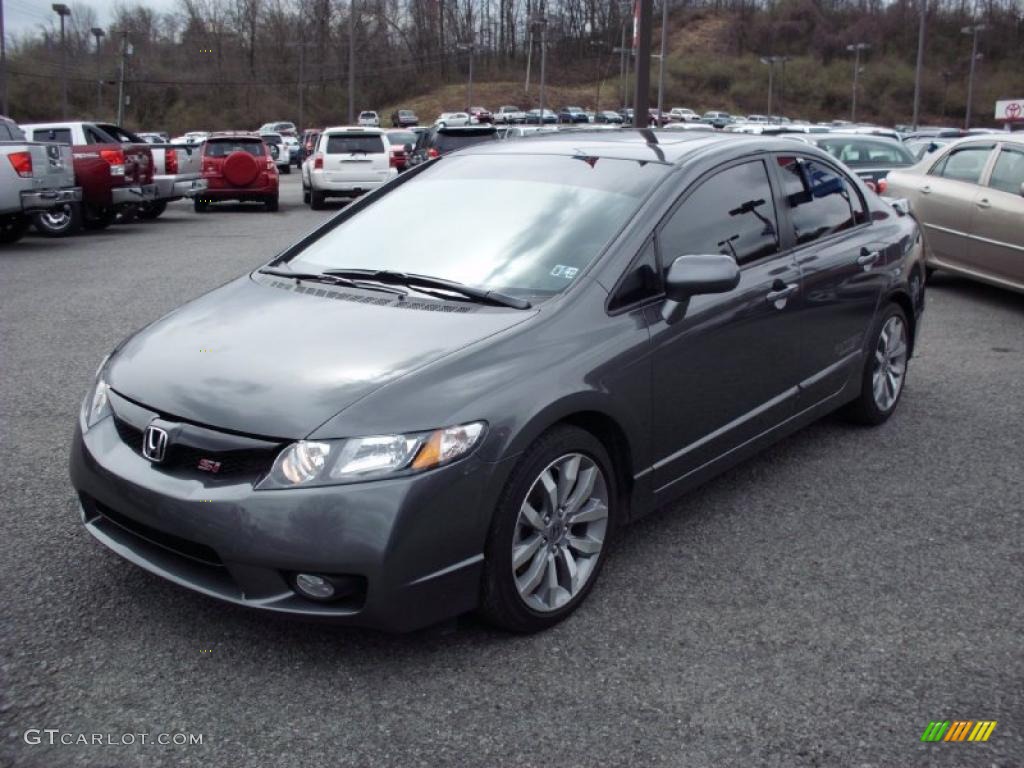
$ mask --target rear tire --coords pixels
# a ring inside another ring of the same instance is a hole
[[[563,424],[548,430],[527,449],[512,472],[497,503],[486,543],[480,614],[488,622],[507,631],[529,633],[547,629],[567,617],[584,601],[597,579],[614,532],[618,507],[618,490],[613,465],[603,444],[592,434],[577,427]],[[571,476],[569,468],[574,460],[577,465]]]
[[[194,198],[194,211],[197,213],[203,213],[208,212],[210,203],[209,204],[209,200],[202,199],[198,198]]]
[[[888,420],[895,411],[905,386],[908,370],[910,343],[910,327],[904,310],[896,303],[889,303],[883,309],[872,328],[861,380],[861,391],[859,397],[844,408],[843,415],[852,422],[869,426],[877,426]]]
[[[310,202],[311,209],[316,210],[321,210],[324,208],[326,197],[323,192],[319,192],[315,191],[311,191]]]
[[[54,238],[65,237],[80,231],[82,224],[82,212],[80,203],[69,203],[60,207],[34,214],[32,220],[33,225],[38,233],[44,236]]]
[[[290,174],[291,172],[291,165],[289,164],[283,167],[280,172],[284,174]]]
[[[265,199],[264,203],[266,211],[271,212],[277,212],[279,209],[279,199],[278,195],[274,195]]]
[[[113,223],[117,217],[118,213],[117,209],[111,208],[92,208],[87,206],[83,213],[83,225],[87,230],[96,231],[102,230],[107,228]],[[131,221],[134,217],[134,212],[125,210],[125,221]]]
[[[306,205],[310,203],[311,197],[310,191],[307,187],[303,187],[303,201]]]
[[[24,236],[30,225],[30,220],[28,216],[20,214],[16,214],[9,217],[0,219],[0,244],[7,244],[16,242]]]
[[[141,203],[138,210],[138,218],[145,220],[155,220],[164,213],[167,207],[167,201],[162,200],[158,201]]]

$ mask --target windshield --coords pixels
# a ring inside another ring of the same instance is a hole
[[[451,133],[438,133],[434,142],[435,148],[442,153],[447,153],[472,145],[490,141],[494,141],[498,138],[496,129],[485,132],[479,132],[471,131],[457,134]]]
[[[393,145],[415,144],[417,140],[417,134],[410,131],[401,132],[391,131],[387,134],[389,142]]]
[[[548,297],[565,289],[635,213],[643,196],[669,172],[669,166],[656,163],[601,158],[519,155],[448,156],[412,180],[396,188],[301,250],[288,265],[295,271],[310,272],[342,268],[389,270],[433,276],[522,297]]]
[[[265,143],[279,145],[282,143],[282,137],[277,135],[269,134],[261,135],[261,138]]]
[[[893,141],[853,138],[842,138],[828,139],[824,138],[817,141],[818,145],[835,158],[852,167],[879,166],[908,166],[915,163],[915,158],[904,146]]]

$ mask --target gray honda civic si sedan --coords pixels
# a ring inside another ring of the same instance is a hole
[[[182,306],[127,338],[101,364],[81,410],[69,467],[87,531],[117,554],[157,575],[211,597],[268,611],[404,632],[476,609],[500,628],[523,632],[547,628],[577,609],[593,587],[619,526],[636,519],[837,408],[862,424],[881,424],[893,414],[903,390],[924,303],[922,242],[914,217],[876,196],[849,170],[815,147],[767,137],[642,131],[553,134],[475,147],[423,164],[349,206],[272,261]]]

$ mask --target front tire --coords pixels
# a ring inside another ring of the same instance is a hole
[[[285,174],[290,174],[291,172],[291,167],[290,163],[280,168],[280,173]]]
[[[18,241],[24,236],[28,229],[30,224],[29,216],[17,214],[7,217],[0,217],[0,244],[10,244]]]
[[[279,199],[277,194],[272,196],[265,199],[264,203],[266,211],[271,212],[277,212],[279,208]]]
[[[587,431],[567,424],[551,428],[528,448],[510,476],[498,502],[485,547],[485,558],[480,615],[493,625],[512,632],[531,633],[551,627],[570,615],[585,600],[597,578],[615,525],[618,508],[617,485],[612,463],[603,444]]]
[[[884,308],[872,329],[861,381],[861,391],[859,397],[847,406],[844,415],[853,422],[870,426],[880,425],[889,419],[897,407],[905,385],[909,359],[910,341],[910,327],[904,310],[896,303],[889,303]]]
[[[113,208],[93,208],[87,206],[84,212],[83,223],[85,229],[95,231],[103,230],[109,227],[116,220],[118,213],[117,209]],[[134,217],[134,211],[130,208],[126,208],[124,212],[126,222],[130,222]]]
[[[208,211],[210,203],[209,200],[202,199],[198,198],[194,198],[194,211],[197,213],[204,213]]]

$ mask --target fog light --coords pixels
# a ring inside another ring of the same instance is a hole
[[[320,600],[329,600],[334,596],[335,588],[333,584],[322,576],[312,574],[298,573],[295,578],[295,584],[298,591],[304,596],[311,599]]]

